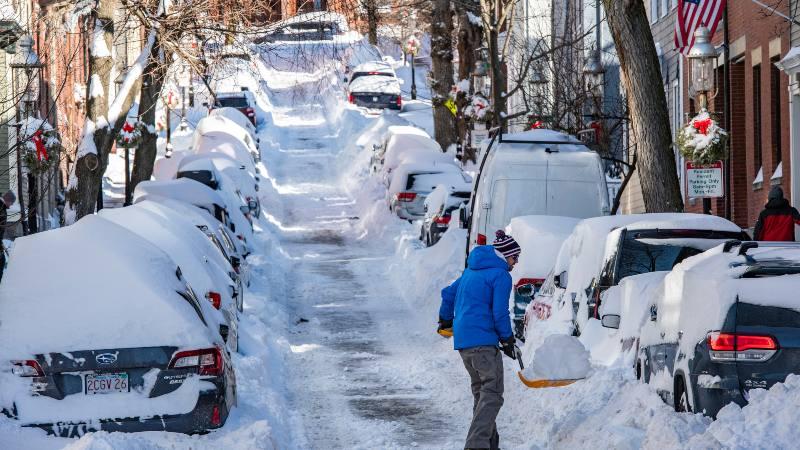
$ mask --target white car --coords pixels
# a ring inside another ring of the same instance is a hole
[[[370,61],[356,66],[345,80],[346,82],[351,83],[359,78],[366,76],[379,76],[391,78],[396,78],[396,74],[392,66],[388,63],[381,61]]]
[[[259,182],[259,171],[256,165],[256,159],[254,155],[258,154],[256,143],[251,138],[249,133],[234,122],[220,115],[207,117],[199,121],[194,136],[192,147],[197,154],[217,152],[225,154],[239,163]]]
[[[397,78],[380,75],[365,75],[351,81],[348,87],[348,98],[349,102],[361,107],[400,110],[402,109],[402,95],[399,81]]]
[[[170,431],[196,433],[223,426],[235,402],[235,378],[228,348],[202,306],[206,300],[198,297],[175,262],[161,248],[105,218],[89,215],[70,226],[17,239],[0,290],[0,410],[25,425],[38,427],[64,437],[76,437],[90,431]],[[46,281],[41,280],[42,257],[59,270],[49,271]]]
[[[431,140],[430,136],[423,130],[417,127],[408,125],[389,125],[386,131],[382,138],[372,143],[372,152],[370,163],[370,169],[372,173],[377,173],[382,169],[384,162],[385,155],[390,143],[395,141],[394,136],[411,135]],[[441,151],[437,143],[436,150]],[[392,146],[398,145],[393,143]]]
[[[624,279],[635,275],[669,270],[682,261],[732,239],[747,238],[741,228],[723,218],[699,214],[665,213],[599,217],[581,221],[560,248],[554,267],[528,308],[538,313],[529,314],[525,334],[527,340],[535,339],[550,334],[580,334],[589,326],[599,326],[599,309],[609,288],[617,285]]]
[[[189,178],[202,183],[215,190],[222,190],[231,189],[241,195],[251,214],[257,218],[260,214],[260,200],[257,193],[259,189],[256,180],[234,160],[222,153],[207,153],[186,156],[181,161],[177,168],[176,178]],[[225,184],[225,180],[232,182],[230,186]]]
[[[390,186],[392,181],[393,171],[402,164],[446,164],[455,165],[455,160],[451,154],[444,153],[438,143],[430,137],[413,133],[398,133],[391,136],[387,142],[381,165],[380,173],[385,185]]]

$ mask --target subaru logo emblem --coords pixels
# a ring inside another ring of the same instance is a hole
[[[115,363],[117,359],[117,355],[116,354],[108,353],[104,353],[102,354],[98,354],[95,358],[97,363],[103,365],[107,365]]]

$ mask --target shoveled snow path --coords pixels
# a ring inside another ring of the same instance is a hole
[[[281,204],[282,216],[273,218],[279,223],[278,242],[293,264],[288,269],[286,302],[297,322],[294,333],[289,336],[291,352],[288,362],[287,382],[293,394],[293,410],[298,413],[310,448],[442,448],[449,439],[448,405],[438,402],[433,388],[420,384],[413,376],[407,365],[425,351],[425,345],[413,342],[414,336],[405,335],[403,324],[415,318],[389,282],[384,282],[387,258],[394,250],[385,243],[355,239],[350,231],[355,220],[354,203],[339,186],[333,163],[339,150],[330,145],[338,140],[335,132],[319,114],[319,105],[304,105],[294,108],[281,108],[274,112],[275,127],[270,134],[278,137],[280,149],[264,157]]]

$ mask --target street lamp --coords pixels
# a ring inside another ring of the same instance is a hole
[[[706,111],[708,106],[708,99],[709,93],[715,89],[714,68],[719,54],[717,50],[710,41],[711,35],[709,29],[704,26],[700,26],[695,33],[695,42],[687,57],[690,62],[691,77],[690,75],[691,88],[694,92],[700,107],[700,111]]]
[[[20,208],[20,218],[23,235],[28,235],[30,229],[36,232],[37,225],[35,217],[35,205],[31,205],[33,210],[28,213],[34,217],[30,221],[31,229],[25,219],[25,210],[23,198],[22,167],[22,149],[24,143],[20,134],[22,126],[26,128],[25,132],[27,136],[27,120],[33,105],[39,99],[39,82],[40,72],[43,65],[33,49],[34,41],[30,35],[24,35],[19,41],[17,50],[10,64],[13,80],[12,84],[16,95],[20,95],[20,101],[22,108],[17,107],[17,123],[16,156],[18,191],[18,200]],[[29,200],[33,199],[29,194]]]
[[[605,70],[603,66],[598,53],[595,53],[588,58],[583,70],[586,92],[592,97],[596,99],[601,99],[604,94]]]
[[[411,99],[416,101],[417,95],[416,81],[415,72],[415,57],[418,53],[420,46],[420,42],[413,34],[407,38],[405,48],[406,53],[411,55]]]
[[[125,166],[124,175],[124,199],[123,206],[128,206],[132,204],[132,197],[130,189],[130,143],[126,143],[123,145],[124,151],[124,162]],[[127,78],[128,72],[128,68],[123,68],[115,79],[114,82],[115,82],[117,95],[119,95],[122,86]]]

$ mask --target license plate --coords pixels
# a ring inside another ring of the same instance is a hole
[[[129,392],[129,379],[127,373],[105,373],[101,374],[87,374],[85,377],[85,394],[88,395]]]

